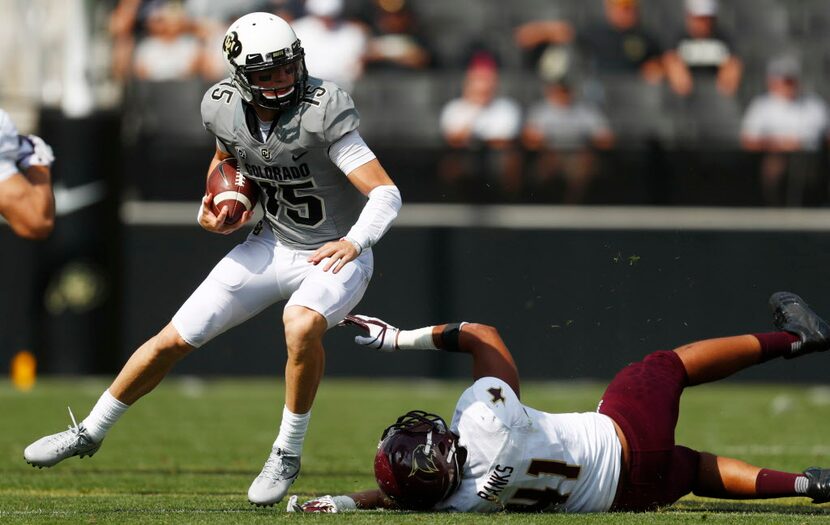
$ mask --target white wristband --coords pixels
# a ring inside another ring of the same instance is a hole
[[[343,495],[345,496],[333,496],[332,499],[334,502],[336,507],[339,512],[345,512],[352,511],[357,509],[356,503],[351,497]]]
[[[402,350],[414,349],[431,350],[439,349],[435,346],[432,334],[434,326],[429,326],[412,330],[401,330],[398,335],[397,340],[397,347]]]

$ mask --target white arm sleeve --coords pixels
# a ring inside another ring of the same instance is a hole
[[[329,149],[329,157],[332,161],[343,173],[347,175],[357,168],[376,158],[375,154],[369,148],[365,143],[357,130],[352,130],[331,145]]]
[[[357,221],[346,235],[346,239],[350,241],[362,251],[376,244],[390,227],[392,222],[396,218],[401,206],[401,197],[398,188],[393,185],[380,185],[371,190],[368,195],[369,199],[363,209]]]

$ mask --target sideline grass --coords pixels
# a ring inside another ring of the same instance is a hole
[[[110,434],[95,458],[72,458],[51,469],[36,470],[23,462],[22,449],[35,438],[63,429],[70,422],[65,406],[70,405],[80,420],[108,384],[105,380],[81,378],[40,381],[34,390],[25,394],[12,389],[8,382],[0,382],[0,523],[269,523],[304,520],[332,520],[360,524],[398,523],[453,524],[618,523],[622,524],[735,523],[769,524],[829,522],[830,505],[816,506],[800,498],[770,501],[726,502],[687,497],[672,508],[648,514],[582,515],[448,515],[377,512],[332,516],[285,515],[283,506],[260,510],[247,504],[246,489],[264,462],[279,425],[283,384],[259,379],[208,380],[169,378],[151,395],[134,406]],[[830,465],[830,389],[810,386],[750,385],[732,383],[697,387],[684,394],[677,442],[700,449],[730,455],[771,468],[799,471],[813,464]],[[326,380],[320,388],[305,448],[302,474],[293,488],[301,497],[354,491],[374,486],[371,463],[379,433],[390,420],[409,409],[422,408],[450,417],[455,401],[466,384],[428,381]],[[604,385],[589,383],[530,383],[523,385],[523,399],[529,405],[548,411],[593,411]]]

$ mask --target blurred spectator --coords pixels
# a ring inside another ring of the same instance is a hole
[[[201,51],[199,42],[189,31],[189,22],[181,3],[159,1],[155,3],[149,10],[146,23],[147,35],[141,39],[136,47],[134,69],[136,77],[142,80],[161,81],[185,79],[194,76],[199,70]]]
[[[553,45],[561,46],[575,41],[580,53],[587,58],[592,73],[599,75],[626,73],[639,73],[645,81],[654,84],[661,82],[663,74],[663,68],[660,60],[662,51],[657,39],[652,33],[641,24],[638,0],[604,0],[605,20],[589,23],[585,28],[575,31],[572,25],[565,21],[539,21],[529,22],[518,27],[515,35],[517,43],[523,50],[534,51],[544,58],[545,53],[539,53],[538,49]],[[543,78],[548,81],[553,79],[551,75],[543,73]]]
[[[251,12],[271,12],[288,21],[294,20],[303,9],[303,0],[184,0],[184,6],[189,16],[196,20],[214,20],[224,22]]]
[[[530,108],[522,135],[524,145],[529,150],[539,152],[533,182],[535,194],[549,195],[557,177],[564,177],[566,187],[562,202],[569,204],[576,204],[584,201],[585,194],[596,171],[595,149],[608,149],[613,146],[614,137],[607,119],[599,110],[575,99],[570,79],[546,84],[544,90],[545,98]]]
[[[403,0],[372,0],[368,17],[372,33],[365,58],[368,69],[392,69],[417,70],[424,69],[430,66],[432,62],[432,53],[425,40],[418,32],[418,26],[415,14]]]
[[[310,75],[316,77],[332,81],[347,91],[351,91],[355,82],[363,73],[363,61],[366,50],[368,37],[365,30],[360,25],[342,18],[343,0],[307,0],[306,5],[307,16],[297,19],[292,25],[305,50],[307,67]]]
[[[809,184],[817,169],[813,162],[817,155],[790,155],[796,152],[817,152],[828,138],[828,109],[825,101],[815,95],[803,92],[801,84],[801,70],[799,61],[792,56],[785,55],[772,59],[767,67],[767,92],[753,99],[744,116],[741,132],[742,145],[749,151],[764,152],[761,162],[761,184],[766,203],[773,205],[800,203],[804,185]],[[781,186],[785,176],[789,177],[789,188],[787,199],[782,198]]]
[[[227,19],[223,18],[215,18],[211,16],[201,16],[194,21],[195,27],[195,33],[198,37],[200,44],[200,62],[199,71],[203,79],[210,82],[216,82],[228,76],[229,72],[222,50],[225,32],[230,23],[238,17],[234,15]]]
[[[147,0],[119,0],[109,19],[109,31],[112,37],[112,69],[114,78],[119,81],[124,81],[130,77],[136,38],[143,27],[143,23],[139,19],[142,11],[142,7],[149,3]]]
[[[103,90],[95,92],[109,77],[110,58],[107,51],[96,53],[96,28],[91,16],[99,13],[105,17],[110,10],[98,9],[98,4],[75,0],[56,2],[48,0],[29,0],[25,2],[0,0],[0,67],[3,73],[0,83],[0,101],[22,130],[37,130],[41,109],[60,109],[64,115],[72,117],[87,117],[104,95]],[[102,38],[102,43],[108,46],[108,39]]]
[[[498,182],[501,189],[514,196],[521,191],[520,158],[515,146],[521,128],[521,110],[519,104],[511,98],[497,95],[499,84],[499,73],[497,63],[491,55],[481,54],[474,57],[466,70],[461,96],[446,103],[441,112],[440,125],[442,133],[451,150],[449,155],[443,159],[440,174],[443,182],[451,186],[464,185],[470,177],[481,174]],[[471,182],[481,185],[481,180]]]
[[[193,22],[194,32],[198,37],[202,45],[200,71],[204,79],[213,82],[220,80],[228,76],[227,66],[222,51],[222,45],[226,30],[232,21],[247,13],[260,11],[271,12],[290,22],[294,20],[304,9],[302,0],[185,0],[184,4],[186,12]]]
[[[743,67],[741,61],[734,53],[731,39],[717,25],[718,0],[685,0],[685,33],[673,41],[673,45],[665,52],[664,59],[668,81],[673,91],[680,96],[686,96],[691,93],[696,82],[715,82],[720,93],[725,96],[734,96],[740,84]]]
[[[569,22],[561,20],[530,21],[519,26],[515,32],[515,39],[518,46],[528,54],[530,62],[535,65],[537,72],[542,80],[549,82],[555,81],[566,73],[572,66],[569,54],[565,47],[574,40],[575,34],[574,30]]]
[[[641,24],[638,0],[605,0],[605,21],[595,22],[587,27],[577,41],[587,54],[591,63],[592,70],[597,74],[639,72],[644,80],[654,85],[662,79],[663,69],[660,61],[662,50],[655,36]]]

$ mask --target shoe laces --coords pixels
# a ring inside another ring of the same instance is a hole
[[[70,407],[67,407],[72,421],[72,425],[69,425],[67,430],[54,435],[52,441],[60,451],[85,443],[78,443],[84,441],[90,441],[83,426],[78,424]]]
[[[281,479],[289,479],[285,475],[289,470],[290,466],[288,463],[289,456],[285,455],[281,449],[275,449],[269,456],[264,465],[260,475],[276,480]]]

